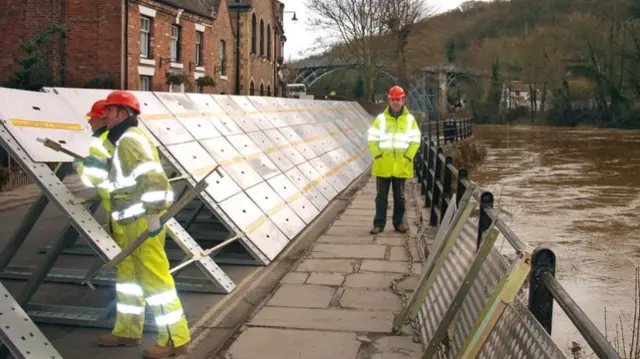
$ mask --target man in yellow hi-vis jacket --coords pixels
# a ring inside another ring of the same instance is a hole
[[[169,270],[169,264],[164,248],[166,233],[160,217],[173,202],[173,192],[162,166],[156,149],[151,141],[138,126],[139,103],[133,94],[125,91],[114,91],[106,98],[108,136],[106,144],[112,158],[104,167],[109,172],[108,181],[100,186],[109,191],[111,200],[111,229],[115,241],[123,247],[127,247],[143,233],[149,232],[150,237],[117,267],[117,317],[114,329],[111,334],[99,336],[98,343],[102,346],[127,346],[140,344],[144,324],[145,305],[149,306],[154,316],[159,332],[157,344],[144,349],[143,354],[145,358],[163,358],[187,354],[187,345],[191,340],[188,325]]]
[[[89,155],[84,161],[76,160],[73,165],[84,184],[88,187],[93,188],[97,187],[97,191],[101,198],[101,203],[104,210],[107,215],[107,228],[109,228],[109,218],[110,214],[109,197],[109,193],[98,185],[108,178],[108,172],[102,168],[102,162],[112,157],[104,145],[108,132],[105,121],[105,117],[106,109],[104,100],[99,100],[94,103],[91,109],[87,114],[88,120],[92,130],[94,138],[90,144],[89,151]]]
[[[368,132],[368,145],[374,158],[372,173],[377,179],[376,213],[374,219],[371,234],[377,234],[383,231],[386,224],[389,189],[393,188],[394,205],[392,222],[396,231],[405,234],[408,230],[408,226],[404,217],[405,213],[405,189],[406,179],[414,176],[413,160],[420,146],[420,131],[416,120],[404,104],[405,94],[404,90],[398,86],[393,86],[388,93],[389,105],[382,114],[377,116]]]

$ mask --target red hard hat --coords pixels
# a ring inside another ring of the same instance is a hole
[[[90,111],[86,115],[87,117],[92,118],[99,118],[104,117],[105,112],[106,108],[106,101],[104,100],[97,100],[93,105]]]
[[[116,90],[107,96],[105,106],[124,106],[128,107],[140,114],[140,107],[138,99],[134,95],[129,92],[120,90]]]
[[[405,97],[405,91],[399,86],[394,86],[389,90],[388,94],[388,98],[393,99],[397,99]]]

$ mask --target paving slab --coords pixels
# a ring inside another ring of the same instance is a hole
[[[297,272],[314,272],[347,273],[351,273],[356,272],[359,266],[360,260],[348,259],[305,259],[296,269]]]
[[[369,233],[370,228],[366,227],[360,227],[338,226],[333,226],[326,231],[326,235],[349,236],[359,236],[365,238],[374,238]]]
[[[406,250],[404,246],[395,246],[390,248],[390,252],[389,261],[408,261],[409,259]],[[411,243],[409,248],[413,261],[419,261],[420,259],[416,246]]]
[[[353,258],[384,259],[388,246],[375,244],[326,244],[322,243],[314,246],[310,255],[311,258]]]
[[[352,274],[348,274],[344,283],[344,287],[364,288],[381,289],[389,287],[391,281],[401,277],[401,274],[387,273],[354,273]]]
[[[322,285],[337,286],[341,286],[345,279],[345,275],[340,273],[311,273],[311,274],[305,283],[309,284]]]
[[[355,359],[361,345],[355,333],[299,330],[276,329],[272,328],[249,328],[240,335],[227,352],[226,358],[231,359],[322,359],[336,358],[345,359]]]
[[[260,326],[303,329],[310,329],[340,331],[364,332],[379,333],[388,333],[392,330],[393,313],[386,311],[326,309],[291,308],[277,307],[265,307],[257,313],[248,324],[251,326]]]
[[[370,244],[375,241],[373,236],[344,236],[328,235],[324,235],[318,238],[318,243],[355,243]],[[385,243],[380,243],[383,244]]]
[[[298,272],[293,272],[286,274],[282,279],[280,283],[285,284],[301,284],[305,283],[305,282],[309,276],[309,274],[308,273]]]
[[[393,261],[375,260],[364,260],[360,268],[360,272],[375,272],[398,273],[408,273],[409,271],[408,262]]]
[[[406,237],[396,236],[376,236],[372,243],[394,246],[403,246],[406,241]]]
[[[414,359],[421,358],[424,349],[421,343],[414,343],[411,336],[387,336],[376,339],[373,344],[375,353],[369,358],[374,359],[407,359],[411,358]]]
[[[365,309],[384,311],[389,311],[398,312],[402,310],[402,304],[400,299],[397,295],[390,291],[382,290],[375,290],[360,288],[347,288],[344,292],[340,300],[340,306],[344,308]]]
[[[331,287],[306,284],[299,285],[293,284],[284,284],[277,290],[273,296],[267,303],[268,306],[294,307],[315,308],[328,308],[331,301],[337,289]]]
[[[335,221],[332,226],[340,226],[357,227],[361,227],[369,229],[372,227],[372,217],[368,220],[360,219],[353,219],[350,217],[345,217],[344,219],[340,219]]]

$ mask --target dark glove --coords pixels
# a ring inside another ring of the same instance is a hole
[[[108,171],[108,167],[106,162],[96,157],[97,156],[90,155],[83,160],[83,163],[85,167],[90,167],[104,169],[102,170]]]

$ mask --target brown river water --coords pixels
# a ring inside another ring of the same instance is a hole
[[[634,270],[640,263],[640,131],[533,127],[479,126],[473,128],[475,138],[487,147],[488,153],[482,167],[472,170],[469,177],[494,193],[495,201],[512,215],[508,220],[515,233],[525,242],[534,247],[547,247],[555,252],[557,259],[556,277],[599,329],[604,332],[605,325],[604,314],[606,308],[609,339],[615,334],[615,322],[619,322],[619,315],[626,315],[622,322],[630,327],[633,314]],[[573,339],[587,347],[581,336],[559,307],[555,304],[552,337],[565,350]],[[625,336],[630,339],[631,328],[625,328]]]

